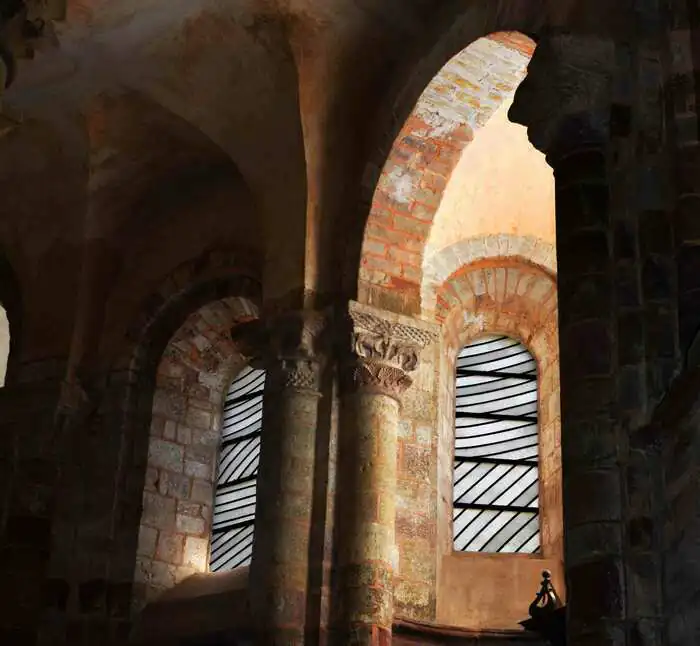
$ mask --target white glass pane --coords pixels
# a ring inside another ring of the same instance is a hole
[[[532,552],[539,549],[538,501],[538,392],[536,363],[526,348],[516,340],[501,336],[491,336],[479,340],[463,349],[458,355],[456,376],[454,504],[454,545],[456,550],[496,552]]]
[[[219,455],[212,526],[212,539],[210,559],[210,570],[215,571],[229,570],[249,563],[252,553],[256,499],[256,478],[259,465],[265,371],[246,367],[233,381],[226,396],[222,418],[222,443]]]

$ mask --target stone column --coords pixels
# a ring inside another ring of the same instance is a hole
[[[567,591],[567,642],[570,646],[628,644],[625,557],[625,498],[624,466],[628,456],[628,430],[622,414],[627,392],[619,359],[630,354],[636,335],[621,326],[619,296],[626,286],[618,278],[614,237],[616,209],[625,209],[623,189],[629,177],[618,156],[621,133],[616,132],[624,115],[629,122],[629,107],[614,104],[613,91],[617,62],[615,45],[609,40],[554,34],[541,40],[509,114],[512,120],[528,126],[529,139],[546,154],[555,176],[556,224],[558,266],[565,564]]]
[[[693,374],[697,369],[694,358],[697,351],[700,326],[700,159],[700,141],[699,28],[697,3],[679,0],[665,3],[664,28],[668,46],[664,69],[665,131],[669,140],[672,199],[672,213],[662,212],[661,226],[650,232],[658,265],[669,274],[668,285],[675,287],[675,294],[668,288],[661,293],[664,318],[653,328],[663,345],[659,344],[659,356],[667,359],[676,372],[681,364],[685,373],[676,380],[661,407],[664,411],[656,436],[662,443],[663,504],[666,511],[661,533],[664,568],[663,581],[667,645],[676,646],[695,642],[700,631],[700,586],[697,573],[698,549],[700,542],[700,507],[689,502],[700,499],[700,480],[689,475],[697,472],[700,465],[700,437],[697,431],[697,380]],[[669,382],[660,373],[658,380],[663,387]]]
[[[259,335],[258,344],[263,346],[267,373],[264,402],[260,465],[257,482],[257,503],[255,533],[249,588],[257,644],[291,646],[304,643],[311,522],[314,494],[313,488],[316,435],[323,363],[320,345],[326,325],[326,318],[318,312],[305,312],[285,315],[275,320]]]
[[[390,644],[393,616],[393,573],[397,557],[395,543],[397,440],[401,396],[412,383],[410,375],[417,367],[420,351],[435,338],[432,331],[409,319],[352,303],[349,310],[352,342],[351,351],[342,361],[340,439],[339,443],[338,508],[340,586],[335,604],[337,621],[335,643],[346,645]]]

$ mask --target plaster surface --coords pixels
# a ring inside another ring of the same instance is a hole
[[[499,107],[484,126],[476,132],[472,141],[464,150],[447,184],[426,245],[424,266],[430,263],[430,257],[449,246],[466,239],[498,234],[536,238],[552,246],[555,242],[554,174],[540,151],[536,150],[528,140],[526,128],[508,121],[508,112],[514,99],[512,93]]]

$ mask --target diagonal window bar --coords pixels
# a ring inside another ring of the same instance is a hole
[[[455,450],[453,500],[454,548],[459,551],[536,553],[539,549],[538,388],[536,362],[530,353],[519,341],[503,336],[489,336],[467,346],[458,355],[456,365]]]
[[[226,396],[223,408],[220,452],[215,487],[210,564],[210,571],[225,571],[249,565],[252,555],[256,501],[256,488],[260,451],[265,374],[263,370],[245,367],[232,382]]]

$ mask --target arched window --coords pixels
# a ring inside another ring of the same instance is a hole
[[[462,349],[457,358],[456,379],[455,459],[453,493],[453,537],[455,550],[473,552],[507,552],[534,553],[540,550],[538,452],[538,399],[537,366],[531,354],[520,342],[504,336],[490,336],[480,338]]]
[[[3,387],[5,379],[10,346],[10,331],[9,324],[6,312],[2,306],[0,306],[0,387]]]
[[[222,419],[221,443],[215,491],[210,558],[210,571],[230,570],[250,563],[252,553],[256,498],[256,482],[259,465],[265,371],[248,366],[234,379],[226,395]]]

